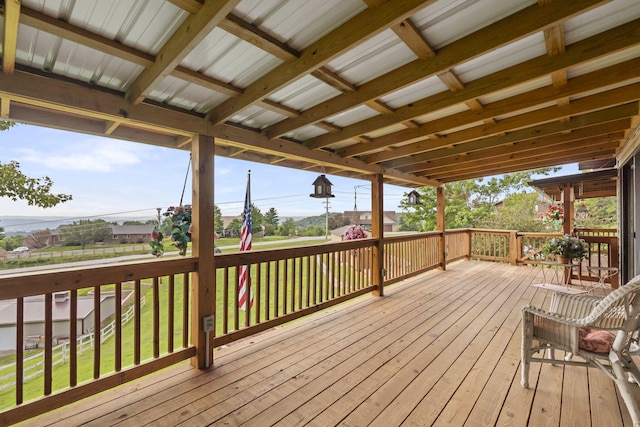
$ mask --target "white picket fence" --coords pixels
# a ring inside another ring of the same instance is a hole
[[[43,374],[44,370],[44,351],[35,354],[24,359],[24,383],[30,379]],[[0,391],[10,387],[15,386],[15,370],[16,362],[0,366]],[[70,352],[70,343],[66,342],[52,347],[52,366],[57,366],[66,363]],[[79,356],[88,349],[90,350],[94,348],[94,333],[92,332],[77,338],[77,352]],[[110,337],[115,334],[115,319],[100,330],[101,345]],[[121,317],[121,321],[123,326],[133,319],[136,307],[132,305]],[[145,306],[145,298],[143,294],[141,297],[141,306]]]

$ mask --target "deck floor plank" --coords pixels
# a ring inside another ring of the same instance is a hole
[[[207,426],[211,425],[280,426],[387,426],[392,425],[455,426],[631,426],[630,418],[613,382],[597,369],[531,364],[529,390],[520,386],[521,309],[525,304],[548,307],[551,291],[531,286],[543,279],[539,269],[486,262],[466,261],[450,264],[445,271],[432,271],[386,288],[384,298],[366,296],[214,351],[214,369],[199,371],[184,363],[26,422],[24,426]],[[640,387],[634,387],[634,394],[640,402]]]

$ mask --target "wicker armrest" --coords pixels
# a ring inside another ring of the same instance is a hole
[[[536,307],[530,306],[526,306],[522,309],[524,317],[528,313],[535,317],[539,317],[549,321],[556,322],[559,324],[571,327],[578,327],[578,325],[574,319],[560,314],[547,311]]]

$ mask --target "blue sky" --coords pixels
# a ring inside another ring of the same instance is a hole
[[[189,161],[188,151],[168,149],[149,145],[20,124],[0,134],[0,162],[15,160],[20,163],[22,172],[31,177],[49,176],[54,181],[53,192],[72,194],[73,200],[48,209],[28,206],[25,202],[0,198],[0,216],[61,216],[79,219],[90,216],[127,216],[156,217],[156,208],[179,204]],[[226,158],[215,157],[215,201],[224,215],[237,215],[241,213],[245,195],[247,172],[251,170],[251,190],[253,203],[264,212],[274,206],[281,218],[324,214],[324,199],[309,198],[317,173]],[[368,181],[345,178],[327,175],[333,185],[334,198],[330,200],[330,211],[337,212],[353,209],[356,190],[358,210],[370,210],[370,186]],[[385,209],[394,210],[405,192],[411,190],[402,187],[385,186]],[[190,170],[184,198],[184,204],[191,203],[191,175]]]
[[[21,124],[0,133],[0,161],[7,162],[13,160],[20,162],[21,170],[30,177],[50,176],[54,183],[53,192],[72,194],[73,200],[48,209],[29,206],[24,202],[0,198],[0,216],[59,216],[75,219],[98,217],[106,219],[125,216],[155,218],[156,208],[179,204],[189,161],[188,151],[169,149],[148,145]],[[226,158],[215,157],[215,202],[221,209],[223,215],[239,215],[242,210],[246,186],[247,170],[251,170],[251,190],[253,203],[264,212],[274,206],[281,218],[324,214],[324,199],[309,198],[317,173]],[[367,181],[327,175],[333,185],[334,198],[330,199],[330,212],[340,212],[353,209],[356,201],[358,210],[370,210],[370,187]],[[404,193],[411,190],[402,187],[385,186],[385,210],[395,210]],[[191,175],[189,171],[183,204],[191,203]],[[559,174],[576,173],[577,168],[565,167]]]

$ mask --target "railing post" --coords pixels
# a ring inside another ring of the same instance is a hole
[[[378,239],[377,244],[372,249],[372,276],[373,284],[377,285],[377,289],[372,293],[377,296],[383,296],[384,292],[383,288],[384,282],[384,269],[383,252],[384,248],[383,233],[383,223],[384,219],[383,208],[383,178],[381,174],[377,174],[373,178],[371,185],[372,189],[372,237]]]
[[[514,266],[518,264],[518,260],[520,257],[521,249],[521,239],[518,235],[517,231],[512,230],[510,233],[510,264]]]
[[[439,238],[438,253],[439,258],[440,270],[446,270],[446,255],[447,257],[446,248],[445,223],[445,190],[443,184],[437,188],[436,213],[437,220],[437,224],[436,229],[441,233]]]
[[[198,135],[193,138],[192,145],[192,183],[192,256],[198,257],[198,266],[193,275],[191,294],[191,341],[197,348],[196,356],[191,359],[191,364],[200,369],[206,368],[206,362],[213,360],[213,347],[207,349],[207,340],[203,325],[204,317],[213,315],[215,319],[215,289],[216,271],[214,253],[214,226],[213,222],[214,212],[214,138],[202,135]],[[207,352],[211,357],[207,359]]]

